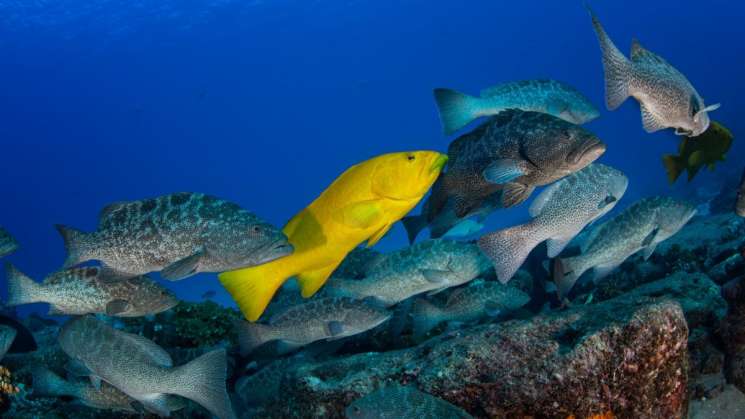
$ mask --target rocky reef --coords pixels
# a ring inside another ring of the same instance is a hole
[[[745,277],[745,222],[729,212],[696,218],[677,235],[661,244],[649,260],[634,256],[600,283],[578,284],[570,308],[558,308],[551,293],[543,293],[544,277],[535,266],[523,271],[509,284],[531,293],[533,302],[518,312],[466,326],[441,328],[423,343],[411,339],[409,325],[388,326],[331,344],[322,344],[277,360],[239,357],[233,323],[241,317],[237,311],[211,302],[185,303],[155,317],[120,321],[115,326],[147,337],[168,351],[178,365],[220,345],[230,350],[230,378],[228,384],[238,412],[245,417],[274,418],[343,418],[345,408],[361,397],[390,384],[409,385],[454,404],[477,418],[686,418],[736,417],[745,410]],[[1,362],[13,374],[0,377],[14,391],[4,394],[3,416],[18,418],[58,418],[61,412],[75,418],[126,417],[122,414],[90,409],[69,399],[36,397],[29,369],[41,364],[63,375],[67,358],[57,346],[58,323],[31,317],[24,321],[33,332],[40,349],[28,354],[8,354]],[[349,277],[361,276],[364,265],[377,256],[373,251],[359,251],[342,268]],[[177,418],[210,417],[200,407],[192,404],[172,415]]]

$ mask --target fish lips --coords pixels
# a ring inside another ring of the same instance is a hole
[[[19,248],[18,244],[14,242],[10,242],[2,246],[0,246],[0,257],[2,257],[10,254],[14,252]]]
[[[260,265],[289,255],[294,252],[294,247],[284,238],[275,241],[264,247],[259,253],[259,258],[255,262],[256,265]]]
[[[606,144],[597,139],[593,138],[585,141],[571,152],[567,157],[567,163],[574,165],[582,164],[587,165],[591,163],[604,154],[607,148]]]

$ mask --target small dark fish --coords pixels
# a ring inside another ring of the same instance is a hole
[[[117,330],[98,320],[91,314],[69,321],[62,329],[58,338],[61,348],[71,358],[87,368],[94,383],[103,380],[142,404],[146,410],[164,416],[170,413],[169,395],[176,395],[195,401],[220,419],[235,419],[226,389],[227,362],[225,349],[210,352],[182,366],[175,367],[169,354],[153,342],[141,336]]]
[[[432,329],[442,322],[465,323],[472,323],[486,317],[495,317],[501,314],[518,309],[530,301],[530,297],[519,289],[493,281],[477,281],[465,287],[454,290],[448,297],[446,303],[442,306],[434,304],[424,298],[420,298],[415,301],[412,309],[413,329],[414,337],[418,339],[424,336]]]
[[[6,256],[16,251],[19,246],[16,240],[4,229],[0,226],[0,257]]]
[[[524,80],[500,84],[483,90],[479,97],[474,97],[449,89],[440,88],[433,90],[445,134],[449,135],[480,117],[494,115],[509,109],[546,113],[562,119],[574,124],[583,124],[600,116],[598,110],[579,92],[574,88],[564,83],[554,80]]]
[[[107,383],[101,381],[99,389],[85,381],[78,382],[65,380],[53,372],[45,368],[39,366],[32,368],[33,386],[33,395],[44,397],[71,397],[80,401],[84,405],[96,409],[135,414],[144,413],[136,408],[139,402]],[[168,398],[167,403],[169,412],[177,411],[185,407],[185,402],[180,398],[173,396]]]
[[[209,300],[213,299],[216,295],[216,291],[212,290],[209,290],[202,294],[201,298],[204,300]]]
[[[473,417],[460,408],[444,400],[418,390],[413,386],[402,386],[397,384],[381,388],[358,399],[345,409],[346,417],[350,419],[454,419],[469,419]]]
[[[688,171],[688,181],[691,181],[702,167],[707,167],[713,171],[717,162],[721,161],[725,161],[725,156],[732,144],[733,136],[729,130],[714,120],[706,131],[698,137],[685,137],[679,146],[679,151],[678,155],[663,155],[663,161],[668,177],[670,184],[674,183],[683,171]]]
[[[22,324],[14,318],[4,315],[0,315],[0,325],[11,327],[17,332],[14,340],[7,352],[10,353],[24,353],[36,351],[38,348],[33,334]]]
[[[8,263],[6,267],[8,282],[8,306],[14,306],[33,303],[47,303],[51,305],[49,315],[67,315],[104,314],[117,317],[137,317],[155,314],[168,310],[178,304],[176,297],[169,291],[145,276],[139,276],[117,280],[108,279],[99,267],[72,268],[49,275],[42,283],[37,283]]]
[[[64,226],[57,226],[64,240],[68,255],[63,267],[68,268],[89,260],[100,260],[108,270],[122,277],[130,277],[160,270],[163,278],[171,280],[179,280],[201,272],[222,272],[265,263],[290,254],[293,249],[286,237],[281,231],[233,203],[199,193],[177,193],[156,198],[108,205],[101,213],[97,231],[90,233],[80,232]]]
[[[289,351],[320,340],[335,340],[361,333],[374,328],[389,319],[390,313],[385,310],[362,301],[344,297],[327,297],[311,300],[304,304],[291,307],[273,317],[268,324],[240,322],[238,326],[239,341],[242,355],[246,355],[265,343],[278,340],[282,345],[281,352]]]
[[[485,199],[497,192],[501,193],[501,207],[510,207],[525,201],[532,193],[536,187],[546,185],[584,168],[605,152],[606,146],[594,135],[583,128],[547,114],[509,110],[496,115],[471,132],[460,137],[450,144],[448,170],[441,176],[443,193],[430,199],[435,214],[440,213],[450,199],[454,201],[455,216],[462,218],[483,207]]]
[[[738,191],[736,205],[736,214],[741,217],[745,217],[745,169],[743,173]]]
[[[12,345],[18,332],[13,328],[8,326],[0,325],[0,362]]]
[[[676,134],[694,137],[706,131],[710,123],[708,113],[719,108],[719,104],[705,106],[704,101],[684,75],[658,55],[642,47],[635,39],[631,47],[631,60],[627,59],[618,49],[608,36],[594,13],[588,8],[600,45],[605,76],[606,103],[609,110],[615,110],[630,96],[635,98],[640,104],[644,129],[649,133],[668,128],[675,128]]]

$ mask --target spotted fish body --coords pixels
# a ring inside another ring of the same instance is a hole
[[[235,418],[226,389],[227,363],[225,351],[219,350],[208,353],[182,366],[175,367],[168,353],[152,342],[143,337],[114,329],[89,314],[70,321],[62,328],[59,337],[60,348],[74,360],[88,369],[93,381],[103,380],[139,402],[149,411],[166,417],[171,410],[170,395],[176,395],[195,401],[220,419],[231,419]]]
[[[736,205],[736,214],[741,217],[745,217],[745,169],[743,172],[738,190]]]
[[[658,244],[678,232],[696,214],[696,210],[691,204],[666,197],[643,198],[617,215],[592,230],[581,247],[581,254],[574,257],[555,259],[554,275],[560,297],[565,298],[582,273],[593,268],[596,281],[611,272],[633,254],[642,251],[645,259],[650,257]]]
[[[628,185],[628,179],[622,172],[605,165],[596,163],[549,186],[534,200],[530,208],[531,222],[484,235],[479,241],[479,245],[485,255],[491,259],[494,265],[498,279],[503,282],[509,281],[535,247],[543,241],[547,241],[548,257],[556,257],[572,239],[588,224],[601,217],[612,209],[624,194]]]
[[[460,408],[444,400],[420,391],[413,386],[392,385],[387,387],[383,387],[356,400],[344,411],[348,419],[400,419],[411,418],[432,419],[437,418],[460,419],[469,419],[473,417]]]
[[[474,97],[449,89],[437,88],[434,92],[444,131],[448,135],[458,130],[479,117],[494,115],[509,109],[546,113],[574,124],[583,124],[599,117],[599,112],[581,93],[571,86],[555,80],[523,80],[500,84],[483,90],[479,97]]]
[[[272,399],[280,398],[282,394],[281,389],[282,382],[292,367],[299,364],[305,360],[300,354],[292,357],[280,358],[275,360],[265,366],[260,370],[250,375],[242,377],[236,382],[235,388],[235,392],[241,400],[248,405],[255,406]]]
[[[103,382],[98,389],[88,382],[77,382],[65,380],[51,371],[41,367],[37,367],[32,369],[34,395],[44,397],[72,397],[78,400],[84,405],[96,409],[135,414],[140,412],[134,407],[137,401],[107,383]],[[186,405],[182,401],[174,397],[169,399],[169,411],[178,410]]]
[[[344,297],[327,297],[313,300],[306,303],[292,307],[270,319],[269,324],[243,322],[238,326],[239,338],[242,353],[247,354],[267,342],[278,341],[288,350],[293,349],[321,340],[335,340],[364,332],[373,328],[388,320],[391,313],[362,301]]]
[[[490,264],[475,244],[458,242],[449,240],[428,240],[381,257],[381,261],[373,265],[368,275],[362,280],[343,280],[335,279],[332,286],[340,290],[346,295],[359,299],[372,297],[386,306],[391,306],[412,296],[426,292],[433,293],[469,282],[490,269]]]
[[[582,128],[547,114],[510,110],[493,117],[471,132],[460,137],[451,143],[448,151],[449,159],[447,171],[442,178],[444,193],[433,203],[435,212],[444,207],[448,200],[453,200],[456,216],[462,217],[481,207],[486,198],[499,191],[502,207],[510,207],[525,201],[537,186],[546,185],[584,168],[605,152],[606,146],[593,134]]]
[[[605,75],[606,103],[609,110],[615,110],[630,96],[635,98],[640,104],[644,129],[648,132],[653,132],[667,128],[675,128],[677,134],[695,137],[706,131],[710,122],[708,113],[718,108],[720,104],[705,106],[702,98],[686,77],[660,56],[644,48],[635,39],[631,48],[631,60],[627,59],[617,48],[607,34],[596,16],[590,11],[594,28],[600,44]]]
[[[17,241],[4,229],[0,226],[0,257],[6,256],[16,251],[18,247]]]
[[[123,277],[140,275],[158,270],[165,279],[179,280],[199,272],[218,272],[261,264],[289,254],[292,250],[285,236],[277,229],[235,204],[211,196],[198,193],[177,193],[156,198],[110,205],[102,211],[97,231],[90,233],[84,233],[62,226],[58,226],[69,254],[64,267],[70,267],[89,260],[101,260],[107,268]]]
[[[412,309],[412,314],[414,329],[414,336],[420,338],[440,323],[446,322],[469,323],[474,322],[486,317],[497,315],[520,308],[529,302],[530,298],[527,294],[516,288],[493,281],[478,281],[452,292],[443,306],[439,306],[422,298],[416,300]]]
[[[101,314],[119,317],[137,317],[155,314],[168,310],[178,304],[176,297],[169,291],[145,276],[140,276],[118,280],[108,279],[99,267],[72,268],[51,274],[40,284],[35,282],[12,266],[8,264],[7,273],[9,289],[7,305],[12,306],[33,303],[47,303],[51,305],[49,315],[68,315]]]

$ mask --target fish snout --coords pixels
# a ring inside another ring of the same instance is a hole
[[[257,264],[261,264],[269,262],[282,257],[287,256],[293,253],[294,248],[285,237],[283,237],[270,243],[260,252],[259,259]]]
[[[430,168],[430,173],[434,173],[439,172],[443,169],[449,159],[448,155],[442,154],[438,154]]]
[[[567,163],[573,166],[579,165],[583,167],[588,165],[604,154],[607,148],[606,144],[596,138],[589,138],[581,144],[572,152],[567,156]]]

